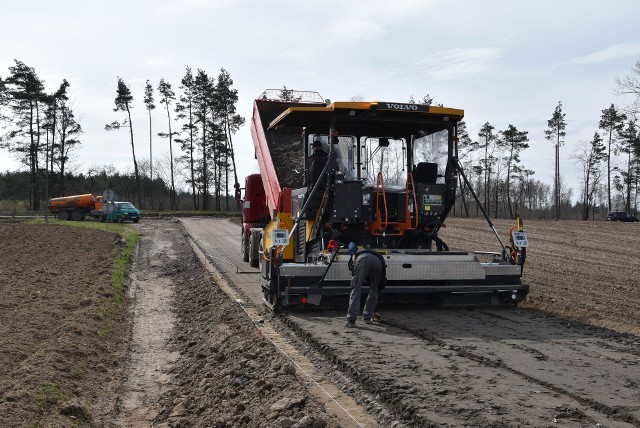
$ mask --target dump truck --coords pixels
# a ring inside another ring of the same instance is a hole
[[[66,220],[79,221],[83,220],[87,217],[102,221],[120,222],[129,221],[138,223],[140,218],[140,213],[131,202],[117,202],[105,201],[104,196],[95,196],[92,194],[83,194],[81,195],[74,195],[55,198],[51,198],[48,204],[48,209],[60,220]]]
[[[259,280],[264,302],[273,309],[308,305],[319,306],[330,300],[346,299],[351,290],[346,241],[331,240],[336,230],[362,248],[374,249],[383,255],[387,268],[387,284],[380,296],[381,301],[407,302],[430,301],[442,305],[493,305],[516,304],[526,297],[530,288],[521,281],[528,242],[521,218],[509,231],[509,243],[503,241],[469,182],[459,161],[457,125],[463,118],[464,110],[437,106],[394,102],[333,102],[323,99],[316,91],[266,90],[253,104],[251,132],[260,174],[251,174],[245,179],[241,249],[243,259],[259,269]],[[497,249],[481,262],[479,252],[451,251],[438,234],[454,204],[459,180],[463,180],[470,189],[495,236]],[[319,142],[327,155],[321,159],[313,155],[311,147]]]

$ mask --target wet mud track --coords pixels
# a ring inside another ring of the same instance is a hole
[[[293,312],[276,317],[273,322],[288,330],[292,339],[319,368],[335,379],[336,384],[373,412],[382,407],[391,416],[378,418],[382,427],[391,419],[410,426],[567,426],[640,427],[640,337],[594,327],[528,308],[434,308],[382,307],[383,322],[367,326],[359,321],[357,329],[346,329],[344,312],[328,311]],[[252,270],[241,261],[239,247],[240,227],[231,227],[228,220],[206,219],[186,219],[181,222],[216,268],[255,305],[260,306],[257,275],[241,273]]]

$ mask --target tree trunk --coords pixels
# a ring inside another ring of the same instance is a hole
[[[62,132],[60,144],[60,156],[61,160],[60,167],[60,173],[59,194],[60,196],[64,195],[66,191],[65,187],[65,167],[66,163],[65,159],[66,155],[65,153],[66,139],[66,134],[67,126],[62,126]],[[65,119],[64,115],[62,118]]]
[[[29,159],[30,167],[30,194],[31,208],[34,212],[39,210],[39,197],[40,199],[37,172],[38,168],[37,153],[37,144],[34,127],[34,101],[30,101],[29,127],[30,131]]]
[[[631,212],[631,191],[632,177],[632,173],[631,164],[632,166],[631,157],[631,149],[629,149],[628,156],[627,178],[626,181],[626,198],[625,209],[627,212]]]
[[[149,119],[149,140],[150,162],[150,198],[151,208],[154,209],[153,186],[154,183],[153,178],[153,168],[152,145],[152,124],[151,109],[148,109]]]
[[[196,191],[195,177],[194,152],[193,119],[191,102],[189,105],[189,114],[190,152],[190,169],[192,189],[193,209],[197,210],[199,209]]]
[[[170,164],[171,187],[170,190],[170,202],[171,210],[176,210],[176,197],[174,175],[174,165],[172,147],[172,137],[171,122],[168,101],[166,107],[168,121],[169,137]]]
[[[465,197],[465,190],[466,186],[465,182],[458,177],[458,179],[460,190],[460,195],[462,207],[463,209],[464,207],[464,213],[468,219],[470,217],[469,213],[469,209],[467,201]],[[462,214],[462,209],[461,210],[461,216]]]
[[[208,179],[209,181],[208,172],[207,158],[206,137],[206,113],[204,116],[202,130],[202,147],[203,165],[202,170],[203,186],[202,184],[203,192],[203,197],[202,206],[203,211],[208,211]]]
[[[135,199],[139,205],[140,201],[140,182],[138,166],[135,153],[135,148],[134,144],[133,131],[130,110],[128,104],[126,104],[126,108],[128,116],[129,121],[130,137],[130,141],[132,149],[132,153],[134,166],[134,171],[136,183],[136,196]]]
[[[608,207],[609,212],[612,210],[611,189],[611,143],[613,130],[610,130],[608,145],[607,164],[607,185]]]

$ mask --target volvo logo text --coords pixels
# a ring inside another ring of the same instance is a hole
[[[386,108],[390,109],[399,110],[409,110],[416,111],[418,110],[418,106],[414,104],[404,104],[390,103],[386,103]]]

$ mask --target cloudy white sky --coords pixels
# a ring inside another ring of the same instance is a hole
[[[403,0],[326,0],[321,2],[272,0],[56,0],[27,0],[2,3],[0,34],[0,76],[6,77],[16,58],[33,67],[51,92],[66,78],[70,84],[70,95],[84,131],[73,165],[82,170],[100,164],[113,165],[121,171],[133,170],[127,132],[105,132],[104,125],[123,116],[112,111],[118,75],[130,86],[134,96],[134,126],[139,160],[149,159],[148,121],[142,100],[145,81],[149,78],[155,87],[161,77],[170,82],[176,92],[187,65],[215,77],[222,67],[229,71],[239,92],[238,112],[249,119],[253,100],[267,87],[318,91],[322,96],[338,102],[360,94],[366,100],[407,101],[412,94],[417,100],[428,94],[446,106],[464,109],[469,133],[474,140],[481,125],[488,120],[499,131],[511,124],[529,133],[531,148],[522,153],[522,164],[536,171],[536,178],[551,184],[554,165],[552,145],[544,139],[544,128],[560,100],[568,122],[566,144],[561,150],[561,173],[567,182],[576,187],[580,172],[571,156],[580,140],[589,140],[597,129],[601,111],[613,103],[620,106],[631,101],[614,94],[615,78],[627,75],[640,56],[640,3],[636,0],[612,0],[608,2],[588,0],[483,1]],[[234,136],[240,177],[257,171],[250,134],[247,126]],[[0,172],[20,167],[8,152],[0,151]],[[166,130],[166,121],[159,107],[153,112],[154,134]],[[154,136],[154,163],[168,152],[166,141]]]

